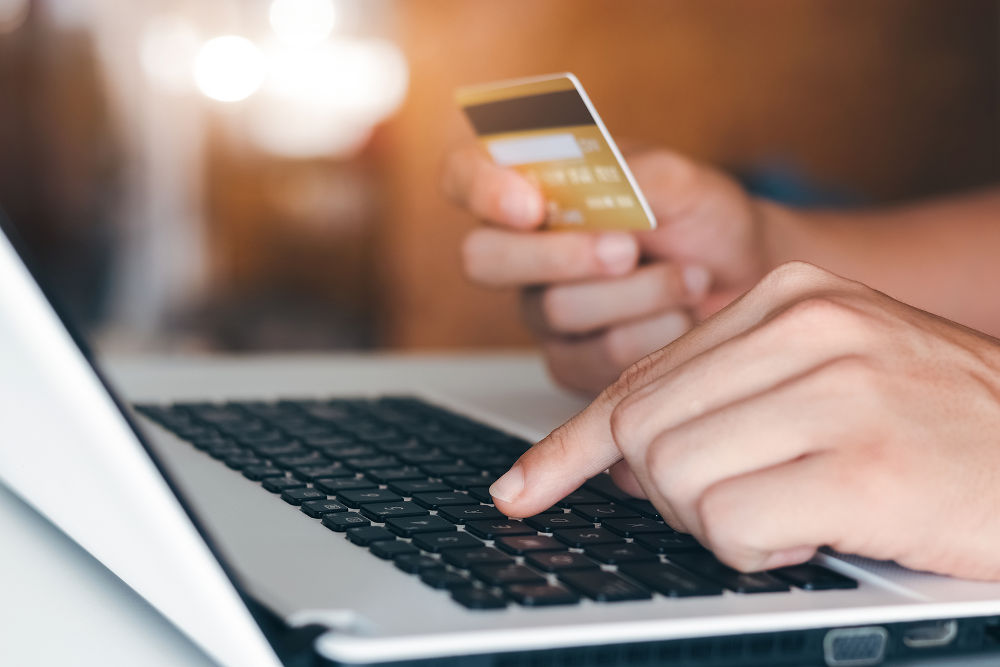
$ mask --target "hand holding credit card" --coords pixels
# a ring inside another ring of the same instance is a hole
[[[514,169],[541,190],[547,201],[547,227],[551,229],[600,230],[646,230],[656,228],[655,218],[614,142],[576,77],[566,73],[479,85],[458,90],[456,96],[486,151],[497,165]]]

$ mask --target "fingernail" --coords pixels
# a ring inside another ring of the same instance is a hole
[[[709,271],[704,267],[695,265],[685,266],[682,272],[682,279],[690,297],[699,297],[705,294],[708,290],[711,278]]]
[[[489,489],[490,496],[505,502],[511,502],[519,495],[523,488],[524,484],[524,478],[523,471],[520,465],[515,464],[510,470],[492,484]]]
[[[514,189],[504,194],[501,200],[501,207],[508,222],[527,225],[536,222],[541,215],[540,207],[541,203],[538,198],[520,189]]]
[[[637,247],[635,239],[630,234],[613,233],[601,235],[596,241],[595,252],[599,260],[609,272],[616,274],[623,273],[631,269],[635,261],[637,253]]]
[[[771,553],[763,562],[760,568],[762,570],[769,570],[796,564],[802,563],[810,559],[815,553],[815,548],[809,547],[797,547]]]

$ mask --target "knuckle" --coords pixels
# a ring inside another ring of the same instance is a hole
[[[676,306],[684,300],[685,290],[683,285],[680,267],[676,264],[663,262],[650,267],[649,279],[652,284],[649,305],[654,309],[662,309]]]
[[[596,245],[596,240],[593,235],[574,233],[561,233],[551,237],[549,252],[545,254],[554,273],[559,276],[577,276],[587,267],[591,267],[597,262]],[[592,267],[589,271],[597,272]]]
[[[502,182],[484,170],[479,170],[479,173],[472,178],[468,200],[469,205],[476,215],[495,220],[501,218],[501,201],[504,191]]]
[[[704,533],[704,537],[711,549],[733,554],[752,552],[760,548],[753,543],[756,532],[735,510],[737,506],[726,487],[724,482],[707,488],[695,502],[695,511]]]
[[[671,447],[661,438],[646,450],[643,459],[647,472],[655,484],[658,491],[671,507],[678,507],[686,503],[690,498],[690,492],[684,476],[675,474],[676,469],[674,453]]]
[[[632,395],[627,395],[617,403],[611,414],[610,425],[612,436],[621,449],[625,450],[625,445],[633,439],[636,428],[643,423],[641,403]]]
[[[832,275],[823,269],[807,262],[799,261],[791,261],[782,264],[768,272],[757,285],[757,291],[763,291],[769,294],[781,294],[820,284]]]
[[[838,335],[858,330],[865,325],[865,320],[860,311],[850,306],[843,300],[833,295],[825,294],[811,294],[795,301],[774,316],[773,321],[780,326],[791,329],[795,332],[812,335],[819,333]]]
[[[632,393],[647,383],[648,378],[656,363],[656,359],[652,356],[648,356],[628,364],[620,374],[617,380],[613,385],[622,396],[627,395]]]
[[[543,321],[553,331],[563,333],[577,333],[579,327],[576,326],[576,307],[571,295],[565,289],[555,288],[543,289],[540,295],[540,308]]]
[[[475,230],[466,235],[461,245],[461,261],[465,275],[472,280],[483,281],[483,265],[488,257],[489,240],[482,230]]]
[[[601,347],[603,355],[612,366],[624,370],[620,379],[624,381],[624,388],[629,389],[636,387],[639,380],[645,376],[647,368],[641,363],[643,355],[637,351],[636,341],[627,327],[613,327],[601,335]]]

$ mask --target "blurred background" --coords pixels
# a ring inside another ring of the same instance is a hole
[[[1000,10],[995,0],[629,0],[211,0],[0,0],[0,200],[71,311],[106,348],[117,351],[402,349],[528,346],[512,294],[474,289],[461,278],[457,246],[473,220],[450,207],[438,193],[438,171],[444,150],[472,137],[451,96],[458,85],[568,70],[579,75],[614,136],[666,145],[729,169],[759,194],[808,206],[856,206],[908,199],[988,184],[997,177]]]

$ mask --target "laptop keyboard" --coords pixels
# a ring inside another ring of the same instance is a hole
[[[524,519],[507,518],[494,507],[487,488],[531,445],[527,441],[410,396],[377,399],[173,404],[169,406],[140,405],[136,410],[316,520],[320,526],[344,534],[350,542],[418,578],[432,588],[449,591],[454,600],[470,609],[501,609],[511,603],[531,607],[578,604],[583,597],[603,603],[666,597],[718,596],[725,591],[748,594],[857,588],[857,581],[813,563],[761,573],[741,573],[721,563],[692,537],[670,529],[650,502],[623,494],[606,474],[595,477],[542,514]]]

